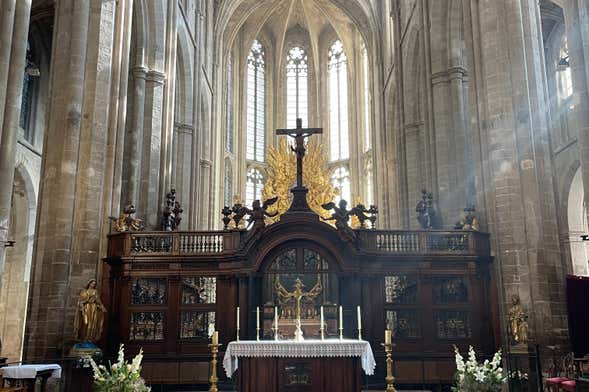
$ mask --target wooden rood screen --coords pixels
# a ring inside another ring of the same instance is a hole
[[[220,333],[221,357],[225,346],[236,337],[236,308],[240,306],[240,334],[242,340],[256,338],[256,306],[261,309],[262,337],[269,338],[275,305],[279,308],[282,339],[291,338],[294,328],[293,303],[281,300],[276,292],[277,282],[287,291],[291,291],[297,278],[301,280],[305,291],[311,290],[320,282],[320,291],[301,302],[302,328],[306,337],[317,337],[319,332],[319,309],[323,305],[327,327],[327,337],[337,336],[338,307],[343,306],[344,337],[357,338],[356,307],[362,306],[362,337],[370,342],[377,361],[377,374],[366,379],[371,386],[383,387],[384,381],[384,354],[380,345],[387,325],[393,332],[396,383],[418,385],[449,383],[453,377],[453,344],[466,350],[470,343],[483,353],[491,354],[497,346],[498,322],[492,318],[496,304],[489,268],[490,261],[488,234],[474,231],[408,230],[353,230],[354,243],[333,228],[309,214],[294,214],[254,235],[247,231],[165,232],[119,233],[110,236],[102,290],[108,318],[103,346],[109,355],[116,353],[119,343],[124,343],[130,351],[144,349],[146,377],[153,384],[195,384],[206,381],[210,356],[207,337],[209,325],[213,323]]]

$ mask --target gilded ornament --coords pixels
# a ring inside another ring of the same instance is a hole
[[[273,217],[267,217],[267,223],[274,223],[278,221],[281,215],[289,209],[292,199],[290,190],[296,183],[296,155],[291,149],[284,137],[278,147],[270,147],[268,153],[268,166],[267,170],[268,178],[262,192],[262,199],[266,200],[278,196],[278,201],[267,209],[269,214],[278,213]],[[332,170],[328,168],[323,146],[311,140],[307,142],[307,149],[303,161],[303,182],[308,189],[307,200],[310,208],[321,217],[325,219],[330,217],[329,211],[324,210],[321,206],[335,199],[338,193],[331,183]]]

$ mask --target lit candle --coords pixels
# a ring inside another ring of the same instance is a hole
[[[322,305],[320,308],[320,319],[321,329],[324,329],[324,309]]]
[[[218,331],[214,331],[212,337],[212,344],[214,345],[218,345]]]
[[[240,327],[240,307],[238,306],[236,310],[236,328],[239,329]]]
[[[343,321],[342,306],[339,306],[339,328],[342,329],[343,327]]]
[[[392,331],[388,329],[386,330],[385,331],[385,343],[386,345],[390,345],[392,341]]]
[[[360,306],[357,306],[357,317],[358,329],[361,330],[361,310]]]
[[[259,320],[260,315],[260,311],[259,307],[256,307],[256,328],[259,329],[260,327],[260,318]]]

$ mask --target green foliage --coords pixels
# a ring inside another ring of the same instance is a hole
[[[94,386],[96,392],[149,392],[152,388],[147,387],[140,374],[141,370],[141,363],[143,356],[142,349],[130,364],[124,359],[124,349],[122,343],[119,349],[117,363],[111,364],[107,367],[103,365],[97,365],[91,357],[90,362],[94,372]]]
[[[455,392],[493,392],[502,390],[502,385],[507,381],[507,377],[500,366],[501,364],[501,351],[496,352],[491,361],[485,360],[481,365],[477,361],[475,351],[471,345],[469,351],[468,360],[465,362],[457,347],[455,347],[455,354],[457,370],[456,375],[456,386],[451,389]]]

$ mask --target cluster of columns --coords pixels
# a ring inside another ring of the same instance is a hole
[[[8,233],[12,196],[12,185],[14,181],[14,168],[16,152],[17,136],[22,95],[23,81],[25,71],[31,4],[31,0],[5,0],[0,8],[0,188],[3,188],[0,192],[0,277],[4,271],[5,249]]]

